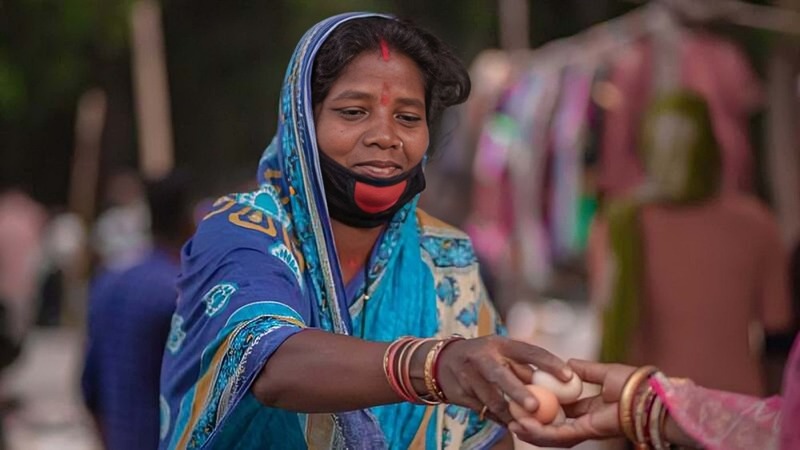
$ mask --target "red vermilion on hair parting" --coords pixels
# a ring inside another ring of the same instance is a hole
[[[390,58],[390,54],[388,44],[382,37],[380,40],[381,55],[383,60],[388,62]]]

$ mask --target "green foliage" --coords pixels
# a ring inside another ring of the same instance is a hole
[[[0,157],[4,162],[0,167],[0,183],[14,183],[30,189],[41,200],[60,203],[64,201],[73,139],[71,134],[76,101],[80,94],[89,87],[99,84],[103,68],[126,56],[128,30],[127,21],[131,0],[0,0],[0,139]]]
[[[29,119],[40,124],[52,109],[65,102],[73,100],[92,80],[93,67],[99,60],[116,58],[125,48],[127,41],[127,26],[126,21],[130,0],[12,0],[0,3],[0,78],[0,116],[5,120],[22,120]]]

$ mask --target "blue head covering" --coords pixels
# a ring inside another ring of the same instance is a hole
[[[258,181],[261,186],[273,185],[280,193],[290,192],[290,203],[286,205],[294,231],[302,247],[311,281],[320,309],[329,312],[321,316],[322,328],[339,333],[347,334],[352,331],[337,257],[327,210],[313,118],[313,107],[311,95],[311,80],[315,56],[326,39],[336,27],[350,20],[369,17],[390,17],[371,13],[346,13],[326,19],[307,31],[297,46],[287,69],[281,93],[278,130],[277,134],[262,156],[259,166]],[[406,217],[407,210],[398,216]]]

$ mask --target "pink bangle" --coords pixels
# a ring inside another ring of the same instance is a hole
[[[402,370],[400,376],[406,392],[412,403],[432,405],[440,403],[423,398],[420,394],[418,394],[413,385],[410,374],[410,366],[414,353],[425,343],[434,340],[432,339],[420,339],[415,342],[407,346],[401,357],[402,364],[399,366]]]
[[[396,376],[397,356],[398,350],[406,346],[415,339],[412,337],[404,336],[391,343],[384,354],[384,372],[388,382],[393,391],[402,399],[407,400],[402,388],[400,381]]]

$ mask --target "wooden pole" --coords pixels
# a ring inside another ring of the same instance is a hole
[[[86,225],[90,223],[94,217],[102,135],[105,123],[107,107],[106,94],[98,88],[87,90],[80,98],[77,106],[75,126],[75,145],[72,164],[68,197],[68,205],[70,210],[78,214]]]
[[[499,22],[500,45],[502,49],[507,50],[528,49],[530,40],[529,33],[529,5],[528,0],[499,0],[498,4],[499,16]]]
[[[768,120],[766,137],[767,143],[767,165],[770,176],[768,180],[774,206],[778,216],[784,241],[788,248],[793,248],[800,238],[800,152],[797,128],[800,123],[800,107],[798,103],[797,78],[800,71],[800,47],[792,36],[778,36],[772,49],[767,72],[767,116]],[[778,0],[778,6],[800,12],[800,0]]]
[[[138,129],[140,170],[144,179],[157,179],[167,174],[174,166],[173,143],[167,74],[164,47],[160,6],[153,0],[138,0],[133,4],[131,17],[132,47],[133,64],[132,65]]]
[[[100,88],[94,88],[85,92],[80,98],[77,105],[75,125],[75,144],[71,170],[68,197],[68,209],[80,217],[85,237],[89,235],[90,225],[94,220],[101,151],[102,136],[105,125],[107,109],[107,96]],[[73,264],[65,267],[64,278],[64,302],[61,314],[63,322],[69,324],[82,324],[85,317],[86,291],[90,267],[90,252],[87,239],[84,239]]]

